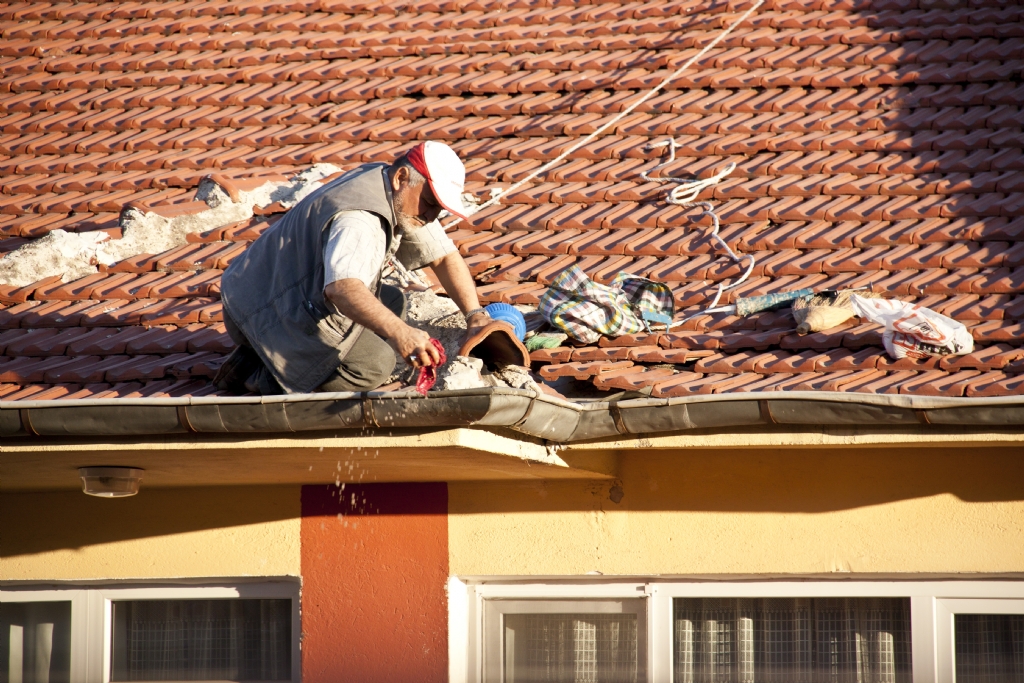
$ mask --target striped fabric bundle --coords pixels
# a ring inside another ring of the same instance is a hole
[[[594,282],[574,264],[558,276],[539,300],[539,311],[547,322],[581,342],[595,343],[601,335],[616,336],[636,333],[649,329],[648,322],[670,323],[674,313],[674,302],[671,291],[667,285],[626,273],[619,273],[608,286]]]

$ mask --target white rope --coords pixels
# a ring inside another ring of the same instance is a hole
[[[704,189],[716,185],[735,169],[735,163],[730,163],[724,170],[713,176],[705,179],[701,179],[667,176],[652,177],[645,171],[640,174],[645,181],[661,183],[668,182],[674,182],[680,185],[669,193],[667,201],[674,204],[686,207],[692,206],[700,192]],[[656,143],[650,143],[646,148],[653,149],[667,146],[669,150],[669,159],[652,169],[652,173],[660,168],[674,163],[676,157],[675,150],[682,146],[671,139]]]
[[[426,280],[416,271],[411,271],[404,266],[396,256],[392,255],[388,260],[382,274],[385,277],[392,275],[396,278],[403,289],[407,289],[412,288],[422,290],[430,289],[431,283]]]
[[[552,160],[527,175],[507,188],[497,193],[492,190],[492,198],[477,207],[477,212],[496,204],[503,198],[560,164],[574,152],[590,143],[666,87],[732,32],[763,4],[765,0],[757,0],[741,16],[671,74],[596,130],[576,142]],[[701,180],[689,178],[651,178],[645,173],[640,174],[646,180],[656,182],[674,182],[680,185],[668,195],[666,202],[686,207],[699,206],[705,209],[701,215],[710,215],[714,224],[711,235],[737,264],[743,261],[718,234],[720,226],[719,221],[710,202],[694,202],[700,191],[719,182],[735,169],[735,164],[730,164],[726,169],[710,178]],[[744,255],[750,261],[747,269],[740,279],[727,287],[720,283],[715,297],[706,310],[715,308],[724,292],[742,284],[750,275],[754,266],[754,256]],[[654,170],[674,161],[677,144],[673,138],[668,141],[649,146],[653,148],[667,145],[669,149],[669,160],[657,166]],[[443,226],[447,230],[458,224],[462,219],[457,218]],[[667,330],[682,323],[694,316],[688,317],[667,325]]]
[[[666,329],[677,326],[698,315],[705,314],[716,308],[724,292],[734,288],[745,282],[751,274],[756,262],[752,254],[737,255],[719,234],[720,222],[712,203],[707,201],[695,201],[702,190],[716,185],[735,169],[735,163],[730,163],[723,170],[708,178],[700,179],[670,176],[655,177],[643,171],[640,176],[647,182],[673,183],[677,185],[666,198],[666,202],[686,208],[700,207],[704,210],[697,218],[709,215],[714,223],[710,235],[735,263],[742,264],[744,260],[748,261],[746,270],[740,278],[728,286],[718,283],[715,297],[705,310],[669,324]],[[652,169],[651,174],[665,166],[672,164],[675,160],[675,151],[680,145],[671,139],[658,143],[653,143],[648,147],[655,148],[668,146],[670,156],[666,161]]]
[[[479,206],[478,211],[487,208],[497,203],[505,196],[519,189],[536,177],[545,173],[559,164],[575,151],[588,144],[631,113],[642,104],[652,98],[719,43],[752,14],[758,8],[763,4],[764,0],[757,1],[734,22],[679,68],[618,114],[590,134],[576,142],[550,162],[545,164]],[[462,220],[457,218],[443,226],[448,229],[458,224]]]

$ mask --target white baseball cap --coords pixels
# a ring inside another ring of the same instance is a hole
[[[463,219],[468,218],[462,199],[465,181],[465,167],[458,155],[445,143],[434,141],[425,141],[409,151],[407,157],[411,165],[426,178],[439,204],[450,213]]]

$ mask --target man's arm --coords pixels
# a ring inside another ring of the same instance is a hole
[[[440,356],[430,341],[429,334],[406,324],[374,296],[362,281],[356,278],[346,278],[327,285],[324,292],[341,314],[391,342],[403,359],[415,367],[440,364]]]
[[[470,272],[461,255],[458,251],[454,251],[430,264],[430,266],[447,293],[465,314],[481,307],[477,295],[475,283]],[[488,324],[491,320],[485,312],[479,312],[467,319],[467,327],[471,329]]]

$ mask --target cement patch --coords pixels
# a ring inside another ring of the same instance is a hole
[[[340,168],[330,164],[318,164],[300,174],[288,183],[268,182],[253,190],[240,193],[236,202],[217,184],[208,180],[200,184],[195,199],[204,202],[211,208],[194,214],[166,217],[155,212],[129,209],[121,217],[122,239],[111,240],[105,231],[73,233],[58,229],[37,240],[22,246],[0,259],[0,284],[21,287],[49,277],[60,276],[65,283],[98,272],[98,264],[109,265],[140,254],[158,254],[185,244],[189,234],[206,231],[252,219],[255,207],[265,207],[276,202],[288,209],[322,184],[320,180],[339,172]]]

